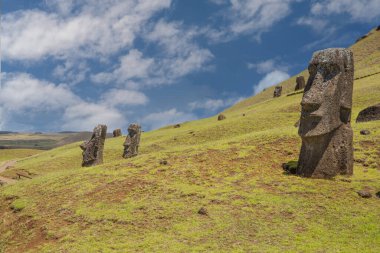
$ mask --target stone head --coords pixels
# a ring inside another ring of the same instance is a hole
[[[128,134],[132,137],[140,132],[141,127],[139,127],[141,126],[135,123],[132,124],[130,124],[128,128]]]
[[[353,62],[353,55],[350,49],[333,48],[315,52],[309,64],[308,70],[310,75],[306,86],[304,92],[301,104],[302,108],[299,132],[300,137],[310,137],[323,135],[329,133],[343,124],[348,123],[350,119],[352,103],[353,75],[354,71]]]

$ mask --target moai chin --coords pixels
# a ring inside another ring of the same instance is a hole
[[[92,136],[90,140],[85,142],[80,145],[80,148],[83,150],[82,155],[83,156],[82,167],[86,167],[93,166],[103,163],[103,154],[104,144],[107,132],[107,126],[105,125],[100,125],[100,124],[94,128]]]
[[[300,90],[305,88],[305,80],[303,76],[299,76],[296,78],[296,82],[295,91]]]
[[[344,174],[351,175],[353,171],[353,133],[350,123],[352,103],[353,80],[354,72],[353,55],[350,49],[333,48],[315,52],[309,64],[308,68],[310,76],[306,85],[301,103],[302,109],[299,129],[298,133],[302,139],[302,145],[297,170],[297,174],[305,177],[322,178],[331,178],[338,174]]]
[[[124,146],[124,150],[123,157],[126,158],[130,158],[138,155],[138,151],[140,140],[141,130],[141,126],[137,124],[130,124],[128,128],[128,134],[125,141],[123,145]]]
[[[275,88],[273,97],[280,97],[282,92],[282,86],[276,86]]]

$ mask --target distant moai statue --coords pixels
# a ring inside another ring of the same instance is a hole
[[[80,148],[83,150],[82,155],[83,156],[82,167],[86,167],[93,166],[103,163],[103,154],[104,144],[107,132],[107,126],[105,125],[100,125],[100,124],[94,128],[92,136],[90,140],[85,142],[80,145]]]
[[[299,76],[296,78],[296,82],[295,91],[300,90],[305,88],[305,80],[303,76]]]
[[[115,129],[113,132],[113,137],[117,137],[122,136],[122,134],[121,129]]]
[[[315,52],[310,62],[308,67],[310,75],[303,96],[301,104],[302,108],[301,115],[300,124],[298,133],[302,139],[302,145],[297,168],[297,174],[305,177],[322,178],[330,178],[338,174],[352,175],[353,171],[353,132],[350,125],[351,115],[353,83],[354,69],[353,54],[350,49],[333,48]]]
[[[274,92],[273,97],[280,97],[282,93],[282,86],[276,86]]]
[[[219,121],[226,119],[226,116],[223,114],[219,114],[217,120],[218,118],[218,122]]]
[[[128,134],[125,141],[123,145],[124,146],[124,150],[123,157],[126,158],[130,158],[138,155],[138,150],[140,142],[141,130],[141,126],[137,124],[133,123],[135,124],[130,124],[128,128]]]

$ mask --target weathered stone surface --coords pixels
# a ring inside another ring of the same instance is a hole
[[[282,93],[282,86],[276,86],[274,92],[273,97],[280,97]]]
[[[202,207],[198,210],[198,214],[202,215],[206,215],[207,217],[208,213],[208,212],[206,208]]]
[[[299,76],[296,78],[296,82],[295,91],[300,90],[305,88],[305,80],[303,76]]]
[[[302,139],[302,145],[297,170],[297,174],[305,177],[322,178],[331,178],[338,174],[352,175],[353,171],[353,133],[350,123],[351,112],[354,68],[353,57],[351,50],[347,49],[334,48],[315,52],[309,65],[309,70],[310,76],[306,85],[301,104],[302,108],[299,131],[298,132]]]
[[[365,122],[377,120],[380,120],[380,103],[369,107],[359,112],[356,122]]]
[[[226,119],[226,116],[223,114],[219,114],[218,117],[218,121]]]
[[[121,129],[115,129],[113,132],[113,137],[117,137],[122,136],[122,134]]]
[[[138,150],[140,142],[141,130],[141,126],[137,124],[133,123],[135,124],[130,124],[128,128],[128,134],[125,141],[123,145],[124,146],[124,150],[123,157],[126,158],[130,158],[138,155]]]
[[[361,136],[362,135],[369,135],[370,133],[370,131],[368,130],[364,130],[366,129],[360,131]]]
[[[369,192],[365,190],[361,190],[357,191],[357,193],[360,197],[365,198],[371,198],[372,196],[373,195]]]
[[[100,124],[94,128],[92,138],[88,141],[86,141],[79,146],[83,150],[82,154],[83,158],[82,165],[84,167],[94,166],[103,163],[103,154],[104,144],[107,133],[107,126],[105,125],[100,125]]]

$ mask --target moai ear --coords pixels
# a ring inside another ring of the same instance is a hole
[[[340,106],[340,120],[344,123],[346,124],[350,122],[351,118],[351,108],[343,107],[345,106]]]

